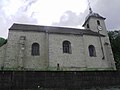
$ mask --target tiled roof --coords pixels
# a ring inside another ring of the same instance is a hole
[[[103,17],[97,13],[92,13],[88,14],[83,25],[84,27],[87,21],[88,21],[90,17],[100,18],[103,19],[107,19]]]
[[[78,35],[76,34],[81,35],[89,35],[98,36],[99,34],[96,32],[90,31],[92,30],[83,29],[69,28],[64,27],[60,27],[46,26],[33,25],[23,24],[18,24],[14,23],[10,28],[9,30],[14,30],[27,31],[42,32],[54,33],[63,34],[74,34]],[[103,36],[105,35],[100,35],[102,36]]]

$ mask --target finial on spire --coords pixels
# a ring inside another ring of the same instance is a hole
[[[88,0],[89,12],[91,14],[93,12],[92,9],[90,5],[90,1]]]

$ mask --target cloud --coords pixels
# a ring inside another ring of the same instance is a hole
[[[120,31],[120,11],[119,13],[120,5],[120,0],[98,0],[96,4],[94,5],[93,9],[94,11],[99,13],[103,16],[106,17],[106,23],[108,30],[112,30],[119,29]]]
[[[8,0],[4,1],[6,0],[1,0],[0,3],[0,23],[1,27],[0,32],[0,37],[2,37],[7,38],[8,34],[8,29],[12,24],[16,22],[19,23],[35,24],[37,23],[37,20],[31,16],[32,14],[33,13],[29,11],[30,6],[38,0],[23,0],[25,1],[21,0]]]
[[[87,7],[84,12],[77,14],[76,12],[72,11],[69,10],[69,11],[64,12],[62,16],[60,18],[59,22],[53,22],[52,25],[57,26],[63,26],[76,27],[83,28],[82,25],[84,23],[85,19],[89,12],[88,9],[88,7]],[[91,0],[91,5],[92,7],[95,3],[96,5],[97,0]],[[86,1],[86,3],[88,3],[87,0]]]
[[[120,30],[120,13],[119,11],[120,7],[119,3],[120,5],[120,0],[90,0],[91,4],[91,5],[93,12],[97,13],[106,18],[106,25],[108,30]],[[59,21],[60,22],[54,22],[53,25],[62,26],[75,26],[80,25],[84,22],[85,18],[87,15],[89,11],[88,12],[88,8],[87,8],[84,13],[80,13],[78,16],[76,13],[72,11],[66,11],[61,17]]]
[[[60,26],[65,26],[76,27],[82,25],[85,17],[86,16],[85,13],[81,13],[78,15],[74,12],[70,11],[66,11],[60,18],[60,21],[59,22],[55,22],[51,25]]]
[[[25,0],[26,4],[25,2],[25,6],[24,4],[23,7],[20,8],[23,9],[25,11],[27,11],[28,10],[30,6],[33,6],[31,5],[35,3],[39,0]]]
[[[68,4],[68,1],[63,3],[63,2],[59,0],[57,2],[59,3],[56,3],[56,0],[54,0],[54,6],[51,1],[48,0],[0,0],[0,23],[1,27],[0,32],[0,36],[7,38],[8,30],[8,29],[14,22],[21,23],[38,24],[49,22],[47,23],[54,21],[52,24],[52,25],[57,26],[62,26],[77,27],[82,25],[89,11],[88,12],[88,7],[86,10],[87,1],[83,0],[85,2],[83,3],[78,4],[72,8],[74,0],[72,3]],[[120,7],[119,2],[120,4],[120,0],[90,0],[91,4],[91,6],[94,12],[98,13],[104,17],[107,18],[106,21],[106,23],[108,30],[111,29],[115,30],[116,29],[120,29],[120,24],[119,26],[120,19],[119,17],[120,13],[119,11]],[[83,11],[78,11],[81,10],[83,9]],[[85,9],[85,12],[82,12],[84,11]],[[83,13],[78,13],[81,12]],[[80,6],[81,4],[81,8]],[[62,14],[63,12],[63,16]],[[60,16],[60,20],[59,18]],[[47,1],[47,4],[46,2]],[[83,6],[85,7],[82,7]],[[39,13],[36,13],[37,12]]]

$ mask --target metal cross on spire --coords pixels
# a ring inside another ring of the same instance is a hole
[[[90,5],[90,1],[88,0],[89,12],[91,14],[93,12],[92,9]]]

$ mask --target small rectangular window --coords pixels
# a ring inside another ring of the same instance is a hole
[[[87,24],[87,28],[89,28],[89,24]]]
[[[100,25],[100,21],[98,20],[97,19],[97,24]]]

